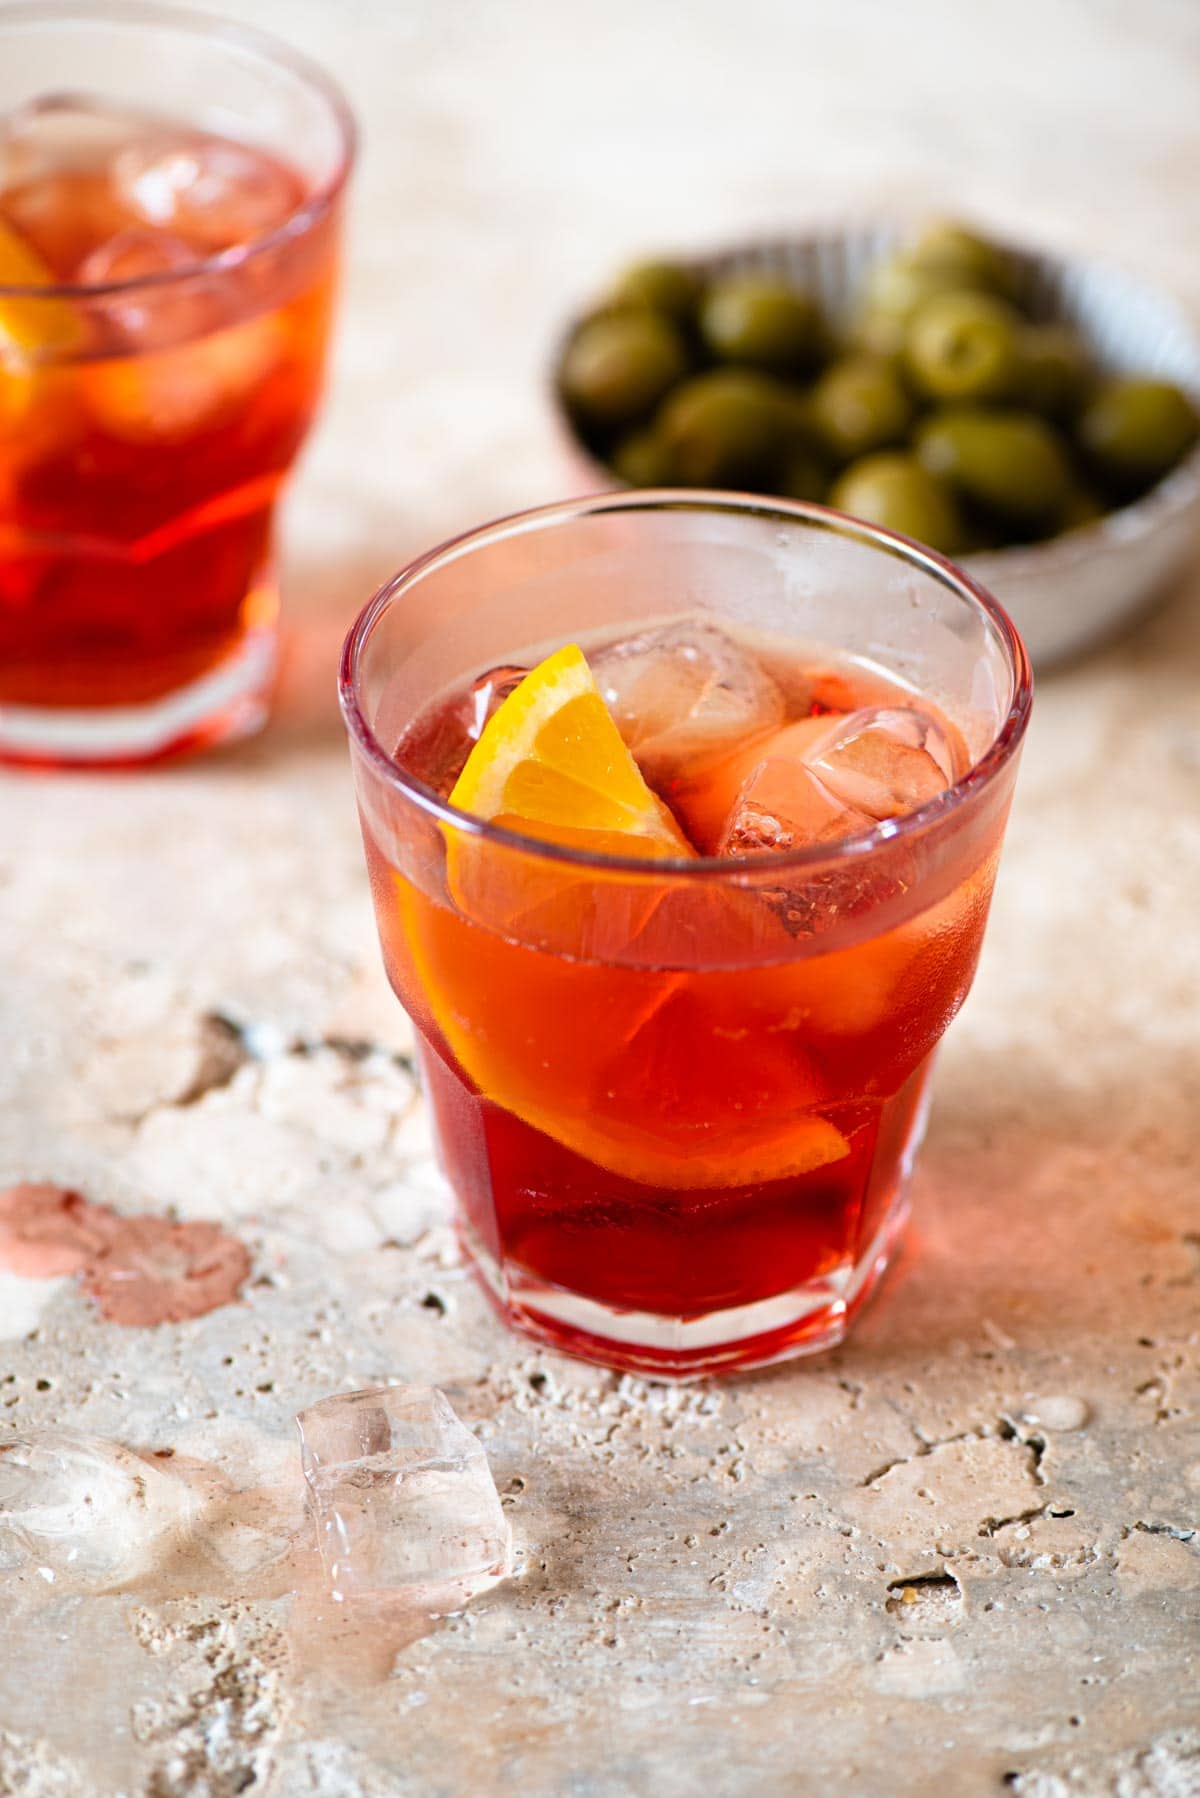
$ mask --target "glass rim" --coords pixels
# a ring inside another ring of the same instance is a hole
[[[0,283],[0,297],[31,301],[94,300],[171,287],[193,279],[236,272],[261,255],[285,243],[302,238],[327,215],[345,187],[356,158],[360,135],[353,109],[338,83],[314,60],[268,32],[240,22],[189,8],[161,5],[154,0],[95,0],[6,0],[0,7],[0,39],[8,28],[66,21],[160,28],[250,51],[266,62],[286,68],[323,97],[335,121],[341,148],[333,172],[302,199],[282,222],[246,241],[207,255],[200,255],[181,267],[111,282],[56,281],[47,283]]]
[[[701,880],[822,867],[864,855],[919,834],[955,813],[994,781],[1019,748],[1029,720],[1034,678],[1024,643],[1004,608],[978,581],[951,561],[914,540],[815,503],[721,490],[693,489],[640,489],[593,494],[508,514],[453,536],[406,564],[376,591],[352,624],[343,645],[338,682],[339,701],[348,735],[376,772],[420,810],[459,833],[569,867],[655,879]],[[1010,704],[986,751],[954,782],[920,807],[834,842],[778,851],[766,850],[739,857],[648,858],[602,854],[540,839],[496,825],[454,806],[396,761],[374,733],[359,702],[360,659],[375,628],[392,605],[418,585],[431,570],[503,539],[607,512],[664,511],[731,512],[797,522],[849,538],[916,566],[981,609],[1006,652],[1014,685]]]

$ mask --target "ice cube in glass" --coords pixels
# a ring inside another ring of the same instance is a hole
[[[827,788],[877,822],[899,816],[920,807],[947,787],[954,774],[953,753],[944,731],[929,714],[912,707],[872,707],[859,709],[840,718],[828,737],[821,740],[810,753],[811,766]]]
[[[650,783],[661,790],[759,734],[765,735],[783,723],[783,698],[777,685],[755,656],[719,627],[700,618],[685,618],[605,647],[589,658],[598,686],[625,739]]]
[[[249,242],[281,226],[295,208],[298,195],[297,180],[287,169],[262,153],[233,141],[180,130],[163,131],[129,146],[114,158],[113,183],[134,215],[152,227],[175,230],[197,246],[214,251]]]
[[[73,171],[96,172],[158,122],[137,110],[120,107],[94,94],[65,92],[45,94],[0,117],[0,183],[15,185]]]

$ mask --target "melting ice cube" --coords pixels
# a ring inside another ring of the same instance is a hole
[[[84,96],[59,95],[32,102],[0,120],[0,189],[3,193],[2,214],[33,253],[58,277],[73,278],[92,245],[138,222],[107,178],[107,169],[120,147],[133,141],[144,121]],[[63,182],[71,183],[69,196],[64,196]]]
[[[862,708],[839,719],[830,736],[811,751],[811,765],[825,787],[878,822],[915,809],[945,789],[953,777],[953,756],[945,733],[930,716],[911,707]]]
[[[149,225],[178,232],[191,242],[212,251],[246,243],[283,224],[302,198],[298,179],[280,163],[250,146],[196,132],[159,131],[120,151],[112,164],[113,182],[134,214]]]
[[[0,1442],[0,1566],[28,1559],[73,1586],[91,1590],[119,1586],[145,1572],[190,1525],[196,1502],[186,1485],[120,1444],[64,1430],[49,1429]]]
[[[719,847],[720,855],[740,856],[767,851],[785,851],[846,837],[871,826],[874,820],[864,812],[842,802],[805,763],[773,758],[763,761],[742,790]]]
[[[777,685],[751,653],[713,624],[695,618],[683,619],[607,647],[588,657],[598,686],[624,737],[648,780],[661,791],[687,780],[699,765],[721,759],[748,738],[769,733],[783,722],[783,698]]]
[[[436,1388],[396,1387],[333,1395],[298,1415],[304,1473],[322,1555],[334,1589],[341,1597],[391,1594],[433,1600],[455,1587],[458,1603],[506,1577],[511,1569],[511,1535],[482,1446]]]
[[[16,109],[0,122],[0,180],[5,185],[18,185],[76,171],[102,173],[113,157],[148,131],[159,129],[156,121],[132,109],[122,108],[89,93],[67,93],[45,95]]]
[[[397,753],[412,764],[420,776],[444,798],[448,798],[462,771],[471,750],[491,716],[529,671],[527,667],[502,664],[478,676],[457,703],[447,708],[437,708],[407,734]]]
[[[838,840],[910,811],[945,789],[952,775],[953,757],[946,736],[930,716],[910,708],[865,708],[839,716],[804,720],[781,731],[763,745],[760,759],[742,785],[721,838],[720,853],[737,856],[764,850],[785,850]]]
[[[719,773],[718,790],[728,811],[717,852],[733,856],[772,850],[785,851],[843,837],[869,827],[873,820],[823,781],[815,763],[819,753],[830,744],[842,718],[817,717],[798,720],[750,751],[733,758]],[[726,791],[731,779],[738,783],[733,793]]]
[[[524,678],[529,671],[527,667],[516,665],[500,665],[477,677],[472,684],[463,702],[461,721],[467,736],[472,744],[477,741],[491,716]]]
[[[138,281],[174,273],[197,262],[196,252],[183,240],[168,232],[155,232],[140,228],[130,228],[103,242],[91,251],[78,270],[78,280],[87,285],[102,285]]]
[[[197,266],[197,252],[175,234],[131,227],[96,246],[76,269],[76,279],[90,286],[130,283],[145,283],[92,302],[98,317],[102,313],[120,347],[132,343],[142,348],[180,342],[211,329],[216,315],[213,299],[202,280],[188,279],[163,282],[159,277],[181,274]]]

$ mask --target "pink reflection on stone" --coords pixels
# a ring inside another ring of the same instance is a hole
[[[250,1255],[244,1245],[209,1223],[172,1224],[163,1217],[119,1217],[112,1238],[100,1256],[83,1269],[83,1284],[110,1323],[181,1323],[186,1318],[198,1318],[235,1298],[250,1270]]]
[[[113,1215],[93,1206],[79,1194],[51,1184],[22,1183],[0,1193],[0,1267],[27,1278],[53,1278],[80,1272],[93,1256],[103,1252],[109,1237],[103,1221]]]
[[[104,1317],[122,1325],[150,1325],[198,1317],[235,1299],[250,1270],[250,1256],[244,1245],[210,1222],[172,1223],[152,1215],[116,1220],[118,1226],[103,1253],[83,1270],[82,1286],[97,1302]]]
[[[250,1271],[252,1259],[244,1245],[210,1222],[176,1222],[153,1216],[126,1217],[55,1185],[23,1183],[0,1193],[0,1268],[34,1279],[76,1274],[107,1320],[126,1326],[148,1326],[194,1318],[235,1300]]]

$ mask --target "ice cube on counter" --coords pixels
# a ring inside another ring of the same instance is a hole
[[[511,1535],[482,1446],[438,1389],[397,1385],[331,1396],[300,1413],[296,1420],[301,1439],[303,1469],[321,1553],[334,1591],[341,1597],[397,1595],[416,1602],[443,1602],[453,1588],[452,1608],[506,1577],[511,1570]]]
[[[197,1502],[186,1484],[121,1444],[61,1429],[47,1429],[0,1440],[0,1567],[33,1563],[52,1583],[60,1579],[75,1589],[100,1590],[118,1587],[144,1574],[192,1526]]]

